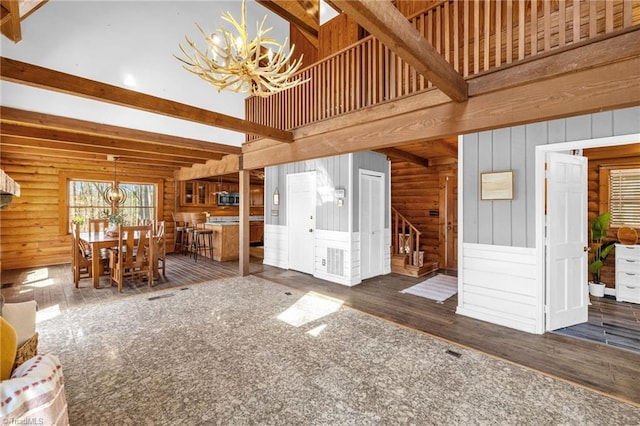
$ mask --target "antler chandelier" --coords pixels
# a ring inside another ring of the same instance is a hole
[[[184,63],[183,67],[218,88],[218,93],[222,90],[249,93],[256,96],[265,97],[278,92],[308,82],[299,78],[291,79],[302,65],[302,57],[289,63],[295,47],[294,44],[286,55],[284,46],[271,37],[266,36],[272,28],[263,29],[267,16],[258,24],[256,37],[250,40],[246,28],[246,11],[245,0],[242,0],[240,23],[229,12],[223,13],[222,18],[233,26],[237,33],[237,37],[222,27],[218,29],[220,36],[215,33],[207,35],[200,25],[195,23],[207,42],[207,49],[202,52],[189,37],[184,37],[193,52],[188,53],[186,48],[179,44],[181,50],[187,59],[177,58]]]

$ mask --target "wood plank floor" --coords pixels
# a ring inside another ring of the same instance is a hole
[[[455,314],[457,300],[455,296],[440,304],[428,299],[398,292],[425,279],[408,277],[392,274],[371,279],[351,288],[317,279],[305,274],[262,265],[261,260],[252,258],[251,273],[282,285],[304,291],[314,291],[343,300],[346,305],[361,311],[503,359],[589,388],[608,395],[640,405],[640,354],[624,349],[553,333],[534,335],[487,323]],[[89,279],[82,280],[79,289],[74,288],[69,265],[64,265],[24,270],[4,271],[2,278],[2,293],[8,301],[37,300],[40,309],[57,305],[62,309],[110,300],[122,297],[199,283],[205,281],[237,275],[238,262],[216,262],[200,258],[197,263],[187,256],[172,254],[167,256],[167,276],[159,279],[151,289],[144,283],[127,283],[123,294],[118,294],[116,289],[109,286],[107,277],[102,277],[100,288],[92,289]]]

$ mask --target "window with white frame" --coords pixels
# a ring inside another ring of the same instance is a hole
[[[68,192],[68,211],[70,219],[80,218],[84,219],[83,231],[87,229],[88,219],[101,218],[107,213],[112,213],[112,206],[104,197],[105,192],[111,187],[111,182],[98,181],[70,180]],[[122,182],[118,186],[127,193],[125,201],[117,209],[124,215],[124,223],[132,225],[143,219],[155,219],[157,206],[157,186],[153,184],[127,183]]]
[[[614,169],[610,170],[609,183],[609,207],[611,214],[611,226],[616,227],[625,225],[635,227],[640,226],[640,168],[630,168],[626,169]]]

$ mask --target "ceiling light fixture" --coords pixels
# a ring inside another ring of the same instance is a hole
[[[200,25],[196,25],[206,40],[207,46],[204,52],[199,50],[192,39],[184,37],[193,52],[188,53],[186,48],[179,44],[180,49],[187,59],[176,57],[187,71],[191,72],[218,88],[218,93],[222,90],[230,90],[236,92],[250,93],[255,96],[265,97],[306,82],[310,79],[291,78],[302,65],[302,57],[289,63],[296,45],[291,45],[289,52],[285,54],[285,44],[279,44],[274,38],[266,36],[272,28],[264,29],[266,15],[257,25],[257,36],[250,41],[246,28],[246,13],[245,0],[242,0],[240,23],[227,11],[221,17],[236,29],[237,36],[220,26],[218,33],[207,35]]]
[[[114,166],[114,176],[113,181],[111,187],[104,190],[103,196],[105,201],[110,204],[122,205],[126,201],[127,195],[126,191],[119,187],[117,179],[117,172],[116,168],[119,157],[117,156],[113,156]]]

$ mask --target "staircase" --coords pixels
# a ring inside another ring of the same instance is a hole
[[[420,251],[420,238],[421,232],[402,215],[396,209],[392,207],[392,241],[391,268],[392,272],[408,276],[418,277],[423,276],[439,268],[438,261],[429,260],[423,258],[424,252]]]

